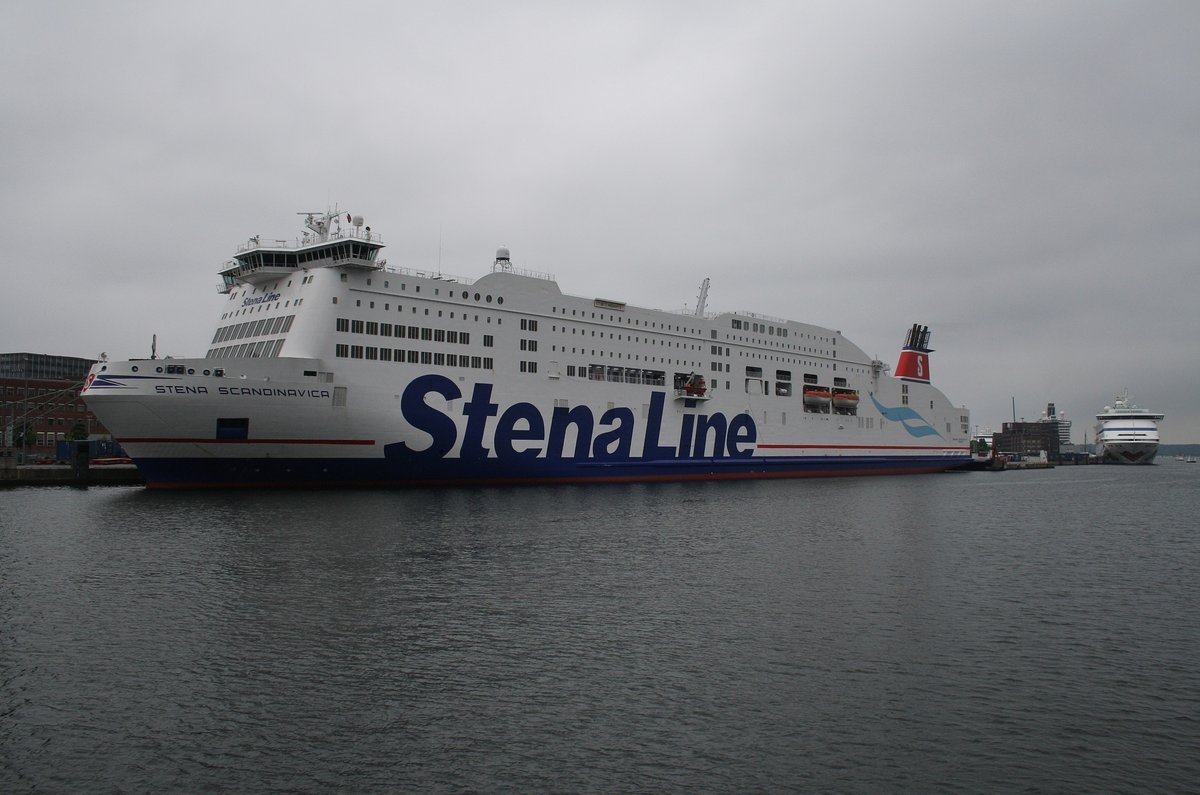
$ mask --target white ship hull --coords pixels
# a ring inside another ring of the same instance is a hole
[[[1160,441],[1158,422],[1163,419],[1163,415],[1150,412],[1135,405],[1129,400],[1126,394],[1115,399],[1114,405],[1097,415],[1097,424],[1095,428],[1096,454],[1104,463],[1128,465],[1144,465],[1153,464],[1157,454]]]
[[[514,272],[507,263],[470,285],[438,276],[345,264],[282,265],[257,271],[241,258],[227,273],[228,299],[207,357],[97,363],[82,395],[136,463],[151,487],[500,484],[787,477],[936,472],[969,461],[969,416],[928,382],[928,350],[923,341],[906,347],[896,378],[833,329],[739,313],[699,316],[635,308],[613,301],[565,296],[551,279]],[[842,390],[841,407],[805,403],[804,384]],[[341,238],[330,235],[308,246],[326,245]]]

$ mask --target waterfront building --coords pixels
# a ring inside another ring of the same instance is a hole
[[[0,353],[0,444],[3,454],[25,461],[51,460],[55,457],[58,442],[73,438],[107,438],[109,432],[87,408],[79,396],[83,383],[95,359],[26,352]]]
[[[1017,454],[1027,456],[1036,456],[1044,450],[1050,461],[1057,461],[1060,455],[1059,429],[1057,423],[1051,422],[1006,422],[1002,424],[1002,431],[993,435],[993,450],[998,454]]]

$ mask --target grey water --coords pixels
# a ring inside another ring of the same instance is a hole
[[[163,493],[134,488],[18,489],[0,492],[0,792],[1183,792],[1200,788],[1200,467],[1167,460],[1153,467],[1061,467],[1053,470],[851,479],[470,490]]]

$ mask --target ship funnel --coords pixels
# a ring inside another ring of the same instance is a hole
[[[908,330],[895,372],[895,376],[904,380],[930,383],[930,373],[929,354],[933,350],[929,347],[930,337],[929,327],[915,324]]]

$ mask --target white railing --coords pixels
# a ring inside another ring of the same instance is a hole
[[[290,240],[284,239],[274,239],[264,242],[259,235],[253,236],[245,243],[239,245],[235,253],[241,253],[261,248],[282,249],[296,249],[323,243],[344,240],[358,240],[377,243],[382,243],[382,236],[378,233],[368,231],[364,228],[351,226],[348,230],[344,230],[339,227],[333,229],[324,237],[312,232],[306,232],[301,237]]]

